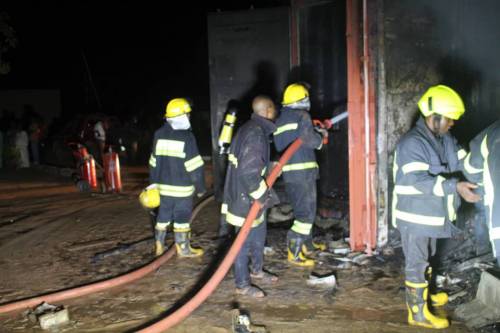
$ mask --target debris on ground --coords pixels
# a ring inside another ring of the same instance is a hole
[[[267,333],[265,326],[252,325],[249,314],[243,313],[238,309],[232,309],[232,333]]]
[[[500,322],[500,279],[488,272],[484,271],[482,273],[475,299],[471,302],[459,305],[455,310],[455,315],[466,323],[469,328],[477,329],[482,327],[491,325]]]
[[[33,322],[38,322],[41,328],[45,330],[51,329],[55,327],[69,322],[69,316],[68,309],[62,306],[58,306],[50,304],[43,302],[32,311],[28,312],[28,318]]]
[[[324,275],[321,276],[313,274],[310,274],[308,280],[306,281],[307,285],[312,286],[314,286],[326,288],[335,288],[337,283],[335,275],[333,273]]]

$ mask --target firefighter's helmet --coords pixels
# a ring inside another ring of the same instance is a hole
[[[443,85],[437,85],[429,88],[424,94],[418,102],[418,106],[422,114],[426,117],[434,114],[438,114],[454,120],[458,120],[462,116],[465,111],[464,104],[459,94],[450,87]]]
[[[184,98],[175,98],[170,101],[167,105],[165,114],[165,118],[171,118],[190,113],[191,111],[191,107],[188,101]]]
[[[309,97],[309,93],[308,90],[305,85],[298,83],[293,83],[288,86],[285,90],[282,102],[283,105],[288,105],[293,104],[302,100]]]
[[[141,193],[139,197],[139,200],[143,207],[147,208],[148,209],[153,209],[159,207],[160,203],[160,195],[159,191],[157,187],[154,187],[150,188],[145,188]]]

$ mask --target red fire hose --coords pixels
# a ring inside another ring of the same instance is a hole
[[[57,292],[0,305],[0,314],[26,309],[36,306],[43,302],[52,303],[79,297],[99,292],[111,288],[123,285],[135,281],[156,270],[163,264],[169,260],[176,252],[175,246],[172,246],[170,250],[149,264],[129,273],[117,277],[78,287]],[[193,212],[192,217],[196,216],[201,209],[215,197],[211,196],[206,198],[197,205]]]
[[[138,331],[144,333],[161,332],[165,331],[182,321],[194,311],[197,307],[203,303],[219,284],[227,273],[230,268],[249,233],[252,223],[255,219],[261,207],[259,202],[255,200],[235,240],[227,254],[211,278],[200,290],[193,298],[172,314],[150,326]],[[5,304],[0,306],[0,314],[24,309],[36,306],[43,302],[53,303],[94,293],[135,281],[154,271],[160,266],[171,258],[175,253],[175,247],[171,247],[169,251],[151,263],[137,270],[127,274],[110,279],[87,285],[27,299]],[[279,175],[283,167],[302,144],[302,140],[299,138],[292,143],[281,157],[277,165],[275,166],[266,180],[268,187],[272,187]],[[215,198],[212,195],[200,203],[193,212],[193,217],[209,202]]]
[[[200,305],[204,302],[217,287],[229,270],[243,244],[247,237],[253,222],[257,216],[261,206],[259,202],[255,200],[236,238],[224,259],[213,275],[209,280],[198,292],[194,297],[181,307],[170,315],[150,326],[138,331],[142,333],[150,333],[163,332],[179,323],[188,316]],[[268,187],[272,187],[275,181],[278,177],[283,167],[291,157],[299,148],[303,141],[299,138],[290,145],[280,159],[277,165],[275,166],[266,180]]]

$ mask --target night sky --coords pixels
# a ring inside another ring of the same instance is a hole
[[[118,1],[40,1],[36,2],[16,1],[3,1],[0,8],[10,15],[10,25],[15,29],[19,43],[16,49],[9,52],[7,56],[11,63],[11,72],[0,77],[0,89],[61,89],[63,113],[84,112],[94,112],[99,107],[89,79],[89,72],[101,106],[99,111],[110,114],[131,114],[137,112],[158,112],[171,97],[189,96],[198,110],[209,110],[209,83],[206,20],[206,12],[248,9],[252,6],[256,8],[286,5],[287,1],[222,1],[208,2],[201,6],[193,2],[176,2],[176,8],[169,7],[170,2]],[[89,71],[86,70],[84,58],[88,64]]]

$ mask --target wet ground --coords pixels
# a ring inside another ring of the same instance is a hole
[[[152,243],[148,239],[152,234],[150,219],[136,199],[142,187],[147,184],[147,168],[123,168],[124,192],[120,194],[79,193],[69,177],[58,176],[41,169],[0,172],[0,304],[49,292],[68,288],[115,276],[142,266],[154,259]],[[394,256],[371,257],[362,265],[339,268],[339,261],[329,254],[321,255],[314,270],[291,267],[286,263],[285,236],[288,224],[286,222],[269,225],[268,244],[274,251],[265,258],[267,269],[279,275],[280,281],[273,285],[259,285],[268,293],[266,298],[259,300],[234,295],[233,277],[229,273],[214,293],[188,319],[169,331],[174,332],[231,332],[231,310],[237,307],[249,313],[254,324],[265,325],[269,332],[421,332],[428,330],[406,326],[401,255],[397,250]],[[220,253],[215,240],[219,217],[219,206],[213,201],[201,211],[192,225],[194,243],[204,248],[207,252],[201,259],[179,259],[174,257],[155,272],[136,282],[120,288],[60,303],[69,309],[70,321],[56,332],[129,332],[161,317],[187,300],[213,268]],[[30,321],[25,312],[0,316],[0,332],[42,332],[38,324]],[[319,275],[335,273],[339,286],[334,290],[308,286],[306,281],[312,271]],[[137,243],[132,249],[100,258],[95,255],[123,244]],[[452,327],[442,332],[470,332],[463,324],[453,321]],[[173,242],[171,233],[167,242]]]

